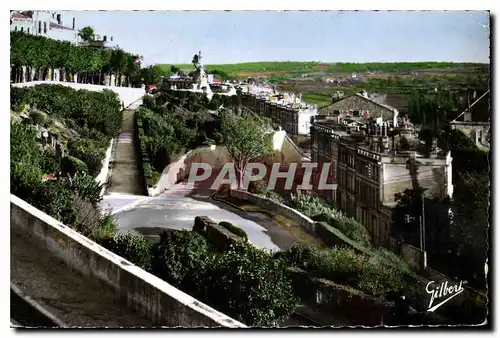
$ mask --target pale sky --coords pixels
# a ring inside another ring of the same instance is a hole
[[[474,11],[395,11],[391,12],[359,11],[311,11],[307,12],[235,11],[190,12],[184,11],[69,11],[64,14],[64,24],[70,25],[72,16],[76,17],[76,27],[92,26],[99,35],[114,36],[114,42],[127,51],[143,55],[145,64],[164,63],[169,64],[190,63],[193,54],[202,49],[204,64],[215,64],[260,61],[308,61],[341,62],[445,61],[489,63],[489,13]]]

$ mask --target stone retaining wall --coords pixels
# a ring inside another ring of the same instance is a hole
[[[154,326],[211,327],[222,327],[241,328],[246,326],[221,313],[179,290],[162,280],[154,276],[104,248],[15,196],[10,194],[11,206],[11,227],[19,227],[43,243],[46,248],[71,267],[83,274],[100,280],[115,289],[129,308],[150,319]]]

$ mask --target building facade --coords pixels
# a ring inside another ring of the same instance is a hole
[[[409,167],[409,160],[414,159],[418,168],[417,181],[426,190],[426,195],[436,197],[451,196],[453,191],[451,170],[452,162],[450,154],[432,153],[429,157],[425,157],[415,150],[402,150],[402,138],[412,141],[413,131],[406,119],[397,119],[394,126],[392,118],[385,121],[381,119],[366,119],[353,122],[338,117],[317,117],[311,120],[311,152],[312,162],[331,163],[330,172],[333,182],[337,183],[336,190],[317,191],[320,195],[337,208],[367,227],[371,233],[375,244],[390,247],[391,221],[392,209],[396,204],[394,195],[408,189],[412,189],[415,183],[415,178]]]
[[[301,99],[301,97],[294,94],[278,93],[273,89],[267,88],[259,88],[249,85],[243,87],[241,93],[242,105],[263,116],[270,118],[275,124],[280,126],[295,142],[299,135],[309,135],[311,117],[318,115],[317,106],[304,103]]]
[[[11,11],[10,15],[11,19],[10,28],[11,31],[18,31],[33,35],[45,37],[77,44],[78,40],[78,31],[75,25],[75,18],[68,18],[69,22],[63,22],[63,12],[41,10],[37,11],[33,11]]]
[[[368,93],[364,92],[360,93],[357,93],[351,96],[343,98],[319,110],[319,115],[352,116],[361,117],[361,116],[373,118],[381,118],[384,120],[392,119],[394,115],[398,117],[398,110],[394,108],[381,103],[368,96]]]

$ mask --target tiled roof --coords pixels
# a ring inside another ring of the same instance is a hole
[[[15,20],[16,19],[30,19],[29,17],[20,13],[14,11],[10,13],[10,18]]]
[[[50,28],[51,29],[55,29],[68,30],[72,30],[74,29],[65,26],[54,23],[51,22],[49,26]]]
[[[361,98],[366,100],[388,110],[392,112],[394,112],[395,108],[389,106],[378,102],[377,101],[370,98],[366,97],[363,95],[359,93],[354,94]]]

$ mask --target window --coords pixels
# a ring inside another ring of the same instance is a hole
[[[23,32],[24,31],[24,27],[21,27],[20,31]]]
[[[47,31],[47,24],[48,23],[44,22],[44,32],[46,35]]]
[[[41,34],[42,30],[42,25],[41,21],[38,21],[38,33]]]
[[[15,26],[14,29],[15,32],[17,32],[17,26]]]
[[[27,34],[30,34],[30,28],[27,28]]]

